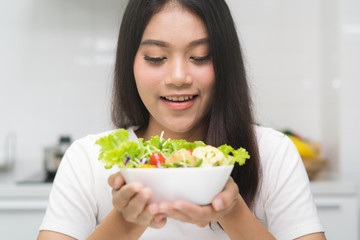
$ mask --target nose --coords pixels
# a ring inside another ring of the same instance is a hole
[[[186,60],[180,59],[182,58],[177,58],[170,62],[168,72],[169,70],[169,73],[165,81],[166,85],[173,85],[177,87],[180,87],[184,85],[188,85],[192,84],[192,78],[189,72],[188,66]]]

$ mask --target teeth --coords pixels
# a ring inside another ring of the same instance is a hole
[[[180,97],[165,97],[166,100],[177,102],[190,100],[193,99],[193,96],[182,96]]]

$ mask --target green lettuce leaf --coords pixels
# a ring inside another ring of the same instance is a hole
[[[234,149],[234,148],[228,145],[224,144],[217,148],[221,151],[222,151],[225,156],[228,160],[228,165],[232,165],[236,163],[238,163],[241,167],[241,165],[245,164],[246,160],[249,159],[250,159],[250,155],[248,153],[245,149],[240,147],[239,149],[235,150]]]
[[[152,136],[150,140],[144,142],[142,138],[138,138],[138,142],[129,140],[129,135],[126,129],[119,129],[106,136],[100,138],[94,143],[101,147],[98,159],[105,163],[105,168],[110,169],[113,165],[117,165],[121,168],[131,168],[139,166],[145,163],[153,153],[161,153],[166,159],[172,153],[181,149],[190,149],[192,150],[200,146],[207,146],[203,141],[188,142],[185,140],[177,140],[163,139],[162,136]],[[230,146],[225,144],[217,148],[223,152],[227,160],[225,165],[231,165],[237,162],[240,165],[245,164],[246,159],[250,158],[248,153],[243,147],[235,150]],[[184,167],[188,166],[197,167],[201,166],[203,160],[199,161],[193,166],[188,163],[184,162],[179,165],[179,163],[167,164],[163,164],[164,167],[177,167],[181,166]]]
[[[127,131],[123,129],[120,129],[106,136],[100,138],[94,143],[101,146],[99,157],[99,160],[102,160],[105,164],[105,168],[110,168],[116,164],[121,168],[128,167],[134,167],[134,164],[130,162],[125,166],[126,161],[128,157],[131,159],[138,159],[138,158],[142,152],[141,145],[137,142],[129,140]],[[142,139],[139,139],[140,144],[142,141]]]

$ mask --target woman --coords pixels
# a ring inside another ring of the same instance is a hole
[[[192,203],[180,201],[172,203],[149,203],[152,191],[138,183],[126,184],[116,168],[105,170],[102,164],[97,161],[98,149],[94,147],[95,140],[106,133],[86,137],[77,141],[67,152],[58,171],[50,198],[50,203],[38,239],[155,239],[325,239],[312,198],[307,177],[296,149],[284,135],[273,130],[253,125],[249,93],[239,43],[233,21],[226,3],[222,0],[130,0],[123,17],[119,36],[116,62],[113,101],[113,122],[117,128],[127,128],[133,141],[142,136],[145,140],[164,131],[166,138],[185,139],[189,141],[202,140],[209,144],[216,146],[226,143],[236,148],[245,147],[253,158],[241,167],[236,166],[223,191],[215,197],[211,205],[199,206]]]

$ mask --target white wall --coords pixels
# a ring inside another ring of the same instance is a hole
[[[339,67],[340,63],[339,42],[339,0],[314,0],[292,1],[285,0],[269,1],[259,1],[231,0],[228,1],[235,18],[247,61],[250,79],[253,90],[253,96],[257,121],[263,125],[272,127],[279,130],[290,129],[310,140],[321,142],[324,150],[324,155],[330,162],[326,176],[333,177],[338,175],[339,143],[339,96],[340,92]]]
[[[319,21],[320,16],[319,9],[319,1],[308,0],[302,1],[288,1],[284,0],[272,1],[233,1],[229,2],[237,23],[239,33],[248,63],[251,83],[253,89],[257,120],[262,124],[276,128],[280,130],[284,128],[291,128],[309,138],[316,140],[321,140],[321,117],[319,113],[321,105],[320,85],[321,81],[320,60],[320,51],[319,51],[321,36]]]
[[[118,28],[124,1],[107,0],[105,1],[87,0],[67,1],[49,0],[20,0],[16,1],[0,1],[0,114],[0,144],[4,144],[5,135],[12,131],[17,137],[17,159],[18,165],[28,164],[41,167],[44,147],[55,144],[60,134],[69,134],[75,139],[91,133],[96,133],[112,127],[109,115],[109,97],[111,92],[110,88]]]
[[[260,124],[279,129],[289,128],[312,140],[323,142],[326,157],[331,161],[331,175],[341,175],[359,183],[356,171],[359,167],[356,149],[358,144],[359,128],[356,123],[359,118],[359,98],[356,91],[359,87],[359,37],[359,0],[314,0],[292,1],[285,0],[265,1],[228,0],[237,24],[247,63],[254,99],[257,120]],[[67,1],[49,0],[20,0],[16,1],[0,1],[0,147],[7,132],[15,132],[17,136],[17,162],[41,166],[44,147],[56,143],[59,134],[69,134],[75,139],[90,133],[98,132],[112,127],[109,115],[109,102],[115,46],[124,1],[108,0],[104,1],[88,0]]]

